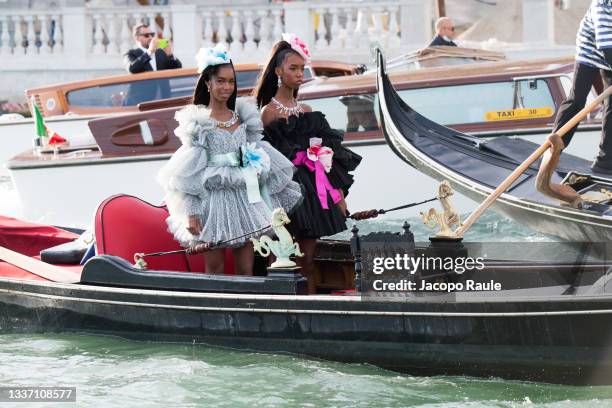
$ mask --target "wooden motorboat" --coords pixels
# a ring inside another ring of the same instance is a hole
[[[498,291],[456,291],[444,294],[426,291],[415,295],[380,297],[372,293],[368,278],[360,280],[362,293],[351,291],[356,268],[365,278],[372,253],[366,250],[367,237],[354,236],[352,245],[356,260],[355,269],[348,242],[319,242],[316,257],[318,295],[303,295],[304,278],[294,273],[266,271],[266,263],[256,262],[255,276],[213,275],[203,274],[203,255],[189,256],[182,254],[148,258],[149,268],[143,271],[132,266],[133,253],[177,249],[177,245],[165,229],[166,210],[129,196],[112,196],[96,210],[95,241],[98,255],[79,265],[84,248],[73,241],[78,235],[53,227],[0,218],[0,331],[4,333],[81,333],[115,335],[132,339],[194,343],[272,352],[286,352],[345,362],[368,363],[411,374],[497,376],[506,378],[575,384],[611,384],[612,372],[612,297],[609,266],[601,263],[532,262],[487,260],[480,279],[497,281],[503,288]],[[407,227],[404,235],[386,234],[390,242],[404,241],[418,256],[431,250],[414,244]],[[467,273],[452,277],[453,283],[477,278]],[[435,281],[420,272],[415,275],[419,281]],[[383,233],[370,237],[375,242],[385,241]]]
[[[26,90],[26,97],[34,98],[41,113],[47,117],[62,115],[69,113],[85,115],[92,115],[133,112],[138,110],[138,105],[153,101],[150,95],[128,95],[134,83],[149,83],[151,87],[156,87],[159,82],[163,81],[168,84],[168,93],[160,97],[164,99],[187,97],[192,95],[199,75],[195,67],[168,70],[154,71],[136,74],[124,74],[50,85]],[[361,65],[345,63],[337,61],[315,60],[306,68],[304,79],[309,80],[319,76],[329,77],[359,74],[362,69]],[[237,63],[235,67],[237,78],[237,85],[243,95],[250,93],[262,68],[262,64],[252,63]]]
[[[26,90],[26,98],[34,101],[49,127],[66,138],[73,149],[96,149],[96,143],[87,125],[88,121],[96,118],[126,114],[159,107],[185,105],[191,98],[199,75],[195,67],[169,70],[153,71],[136,74],[124,74],[56,84]],[[6,120],[0,119],[0,166],[12,157],[33,146],[31,141],[36,135],[34,121],[30,118],[10,118]],[[306,84],[317,76],[331,77],[360,74],[363,66],[335,61],[313,60],[303,73]],[[251,93],[256,80],[262,68],[261,64],[251,63],[235,64],[239,95],[247,95]],[[143,86],[147,87],[163,89],[164,93],[142,93]]]
[[[396,154],[416,169],[438,180],[448,180],[455,190],[477,202],[481,202],[521,163],[539,146],[535,143],[525,140],[507,137],[484,140],[464,134],[429,120],[410,107],[409,103],[400,98],[386,73],[383,54],[378,50],[378,90],[380,115],[386,139]],[[534,182],[540,162],[536,162],[493,204],[493,209],[537,231],[572,241],[605,242],[612,240],[612,200],[605,199],[594,202],[587,201],[582,209],[571,208],[543,195],[537,191]],[[612,188],[612,177],[593,173],[588,161],[563,152],[552,182],[572,184],[581,194]]]

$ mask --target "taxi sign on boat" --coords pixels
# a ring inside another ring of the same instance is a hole
[[[515,109],[491,111],[485,113],[485,118],[486,122],[497,121],[514,120],[525,119],[544,118],[552,116],[554,111],[552,107],[543,107],[539,108],[529,108]]]

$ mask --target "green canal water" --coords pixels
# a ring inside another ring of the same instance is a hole
[[[366,365],[333,363],[294,356],[237,351],[194,345],[136,342],[110,337],[75,335],[2,335],[0,339],[0,383],[5,386],[57,386],[77,388],[77,403],[40,403],[36,406],[123,407],[445,407],[612,407],[612,387],[578,387],[462,377],[417,377],[403,375]],[[16,407],[35,406],[20,402]]]

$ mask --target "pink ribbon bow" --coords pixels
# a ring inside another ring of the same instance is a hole
[[[342,198],[340,191],[332,186],[326,175],[331,169],[333,153],[332,149],[318,144],[313,144],[310,148],[305,151],[298,152],[292,162],[295,165],[303,165],[311,172],[315,171],[315,182],[319,199],[323,209],[329,209],[327,202],[328,191],[334,203],[338,203]]]

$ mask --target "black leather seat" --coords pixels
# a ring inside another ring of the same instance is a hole
[[[83,245],[83,242],[76,240],[45,249],[40,252],[41,261],[53,264],[73,264],[78,265],[85,254],[87,247]]]

